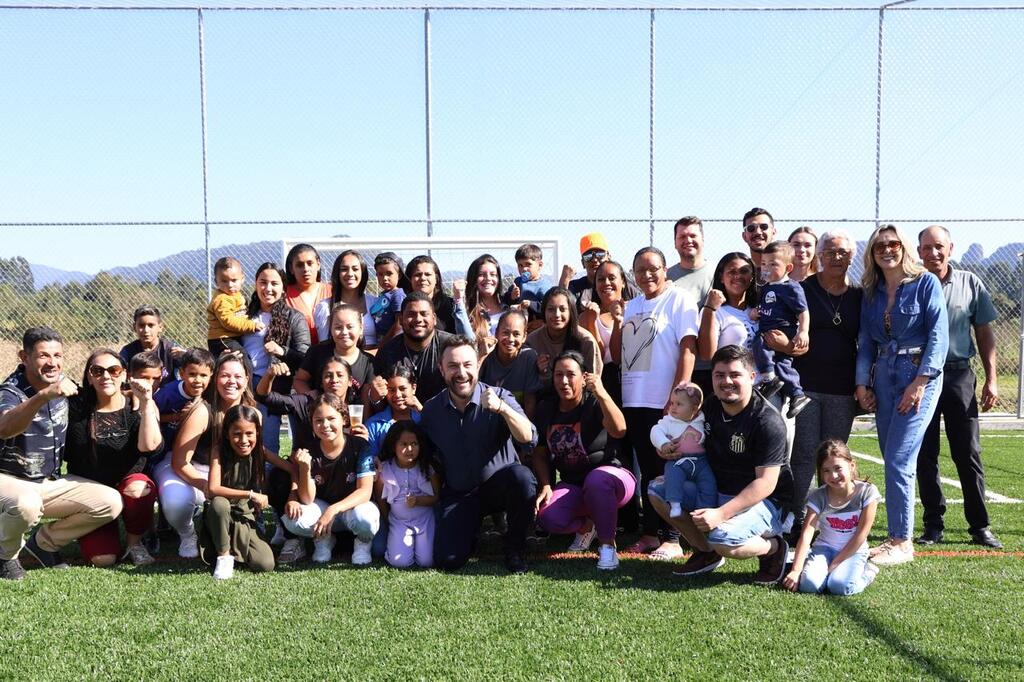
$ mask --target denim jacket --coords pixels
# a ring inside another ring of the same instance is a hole
[[[890,312],[892,339],[887,338],[884,326],[884,316],[887,300],[886,286],[884,280],[879,283],[873,297],[863,296],[856,368],[856,385],[870,386],[872,365],[880,352],[890,355],[902,348],[923,347],[917,376],[935,377],[941,374],[949,345],[947,312],[940,282],[933,274],[926,272],[915,280],[901,284],[897,290],[895,302]]]

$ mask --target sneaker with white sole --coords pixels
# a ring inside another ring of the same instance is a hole
[[[307,555],[304,538],[293,537],[293,538],[286,539],[277,558],[277,565],[289,565],[305,559]]]
[[[589,550],[596,538],[596,526],[587,531],[576,533],[574,540],[569,546],[567,551],[572,552],[585,552]]]
[[[194,530],[191,533],[181,536],[178,552],[178,557],[189,559],[193,559],[199,557],[198,537]]]
[[[130,560],[134,566],[144,566],[154,563],[155,560],[143,544],[139,543],[128,547],[124,556]]]
[[[217,557],[213,575],[214,578],[218,580],[227,580],[233,578],[234,568],[234,557],[230,555],[226,555]]]
[[[597,568],[601,570],[617,570],[619,567],[619,559],[616,548],[609,544],[603,544],[599,547],[598,556]]]
[[[902,543],[887,541],[880,546],[874,554],[870,557],[870,561],[877,566],[888,566],[906,563],[913,561],[914,557],[913,545],[909,545],[909,549]]]
[[[352,565],[368,565],[372,563],[372,552],[371,554],[372,541],[364,541],[357,538],[353,542]]]
[[[274,534],[270,540],[269,544],[273,546],[280,546],[284,544],[286,540],[284,533],[284,527],[279,521],[276,525]]]
[[[336,541],[336,539],[332,532],[325,537],[319,538],[314,540],[314,551],[312,557],[312,562],[320,564],[325,564],[331,561]]]

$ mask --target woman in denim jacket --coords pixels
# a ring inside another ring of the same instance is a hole
[[[916,462],[925,431],[935,411],[942,381],[941,374],[948,348],[948,324],[946,308],[939,280],[916,262],[911,245],[894,225],[884,225],[874,230],[864,254],[863,297],[856,369],[856,398],[863,409],[875,412],[880,448],[885,461],[885,492],[889,539],[871,551],[871,560],[878,565],[891,565],[914,560],[912,540]]]

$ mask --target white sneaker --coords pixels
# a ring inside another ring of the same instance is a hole
[[[371,553],[372,541],[364,541],[357,538],[354,541],[352,556],[352,565],[368,565],[372,563],[372,555]]]
[[[682,512],[681,503],[677,502],[671,502],[670,505],[670,517],[677,518],[682,516]]]
[[[887,541],[875,550],[869,561],[877,566],[888,566],[906,563],[913,561],[914,557],[914,552],[911,544],[908,550],[902,544],[898,544],[890,541]]]
[[[216,562],[214,570],[213,577],[218,580],[224,580],[231,579],[233,576],[234,563],[235,561],[233,556],[229,555],[218,556]]]
[[[576,534],[574,539],[566,551],[573,552],[584,552],[588,551],[596,538],[596,525],[588,531]]]
[[[143,544],[139,543],[140,544],[133,545],[127,548],[126,554],[135,566],[144,566],[154,563],[155,560],[147,550]]]
[[[284,533],[284,529],[282,524],[279,521],[276,525],[275,532],[271,539],[269,544],[273,546],[280,546],[284,544],[286,540]]]
[[[290,538],[285,540],[277,559],[278,565],[288,565],[304,559],[307,555],[303,538]]]
[[[314,540],[314,551],[312,557],[313,563],[325,564],[330,562],[336,542],[336,539],[333,533],[325,537]]]
[[[869,560],[865,565],[864,574],[866,585],[870,585],[873,582],[880,570],[878,566]]]
[[[189,559],[193,559],[199,557],[198,537],[194,530],[191,533],[181,536],[178,552],[179,557]]]
[[[599,547],[598,556],[597,568],[601,570],[617,570],[619,567],[619,558],[615,547],[608,544],[603,544]]]

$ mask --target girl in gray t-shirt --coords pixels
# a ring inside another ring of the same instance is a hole
[[[857,467],[846,443],[839,440],[826,440],[818,447],[817,458],[819,481],[825,483],[808,497],[804,524],[791,569],[783,579],[783,586],[790,590],[811,593],[828,593],[847,596],[862,592],[875,578],[879,569],[868,561],[867,537],[873,524],[880,494],[875,485],[857,478]],[[819,533],[812,545],[815,528]]]

